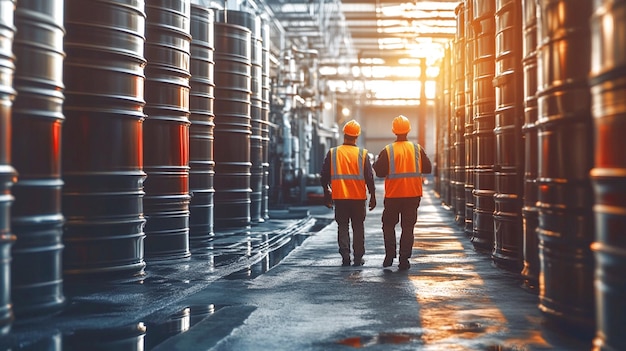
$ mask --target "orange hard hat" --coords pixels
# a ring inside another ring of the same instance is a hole
[[[406,134],[411,130],[411,127],[410,122],[407,117],[403,116],[404,115],[400,115],[395,118],[394,119],[392,123],[392,132],[397,135]]]
[[[350,120],[344,125],[343,130],[344,134],[350,136],[355,137],[359,136],[361,132],[361,128],[359,123],[358,122],[354,120]]]

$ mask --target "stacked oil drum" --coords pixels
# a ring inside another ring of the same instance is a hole
[[[13,200],[11,190],[16,173],[11,163],[11,111],[16,92],[13,86],[13,78],[15,70],[14,56],[12,47],[15,33],[14,21],[13,17],[15,6],[15,2],[11,0],[1,0],[0,5],[0,13],[7,14],[0,17],[0,131],[0,184],[0,205],[2,210],[0,220],[0,251],[2,255],[0,270],[0,278],[4,282],[10,281],[10,269],[11,249],[16,237],[11,233],[10,210]],[[10,286],[3,284],[0,293],[0,335],[7,334],[10,330],[13,319],[13,311],[11,303]]]
[[[214,115],[213,111],[215,83],[214,78],[214,52],[215,48],[214,39],[214,11],[202,6],[191,4],[191,33],[192,39],[190,48],[191,54],[190,68],[191,78],[191,86],[189,102],[190,106],[190,118],[191,124],[189,132],[190,145],[189,149],[190,157],[189,162],[190,166],[189,185],[191,195],[190,210],[190,246],[196,248],[205,248],[209,246],[210,240],[214,233],[214,180],[215,172],[214,149]]]
[[[626,239],[623,234],[626,227],[626,159],[624,152],[626,145],[624,134],[626,127],[626,43],[616,38],[626,32],[626,2],[622,0],[610,1],[595,1],[591,21],[591,68],[590,79],[595,148],[595,159],[591,174],[595,195],[595,237],[592,246],[596,261],[595,286],[597,331],[594,345],[596,350],[622,350],[626,348],[624,301],[626,301],[626,279],[623,271],[626,266]]]
[[[522,209],[523,225],[523,267],[521,273],[524,280],[524,286],[530,290],[536,291],[538,284],[539,266],[537,229],[538,223],[538,211],[536,205],[538,189],[536,180],[537,176],[537,130],[536,126],[537,118],[537,16],[536,0],[522,0],[523,51],[522,55],[524,94],[524,122],[522,129],[524,144],[524,150],[523,205]]]
[[[474,187],[474,174],[476,162],[476,153],[473,118],[474,110],[473,105],[474,97],[473,90],[474,92],[473,79],[474,75],[473,62],[475,55],[475,36],[474,31],[471,25],[474,11],[473,0],[464,1],[464,10],[463,14],[465,19],[464,31],[465,35],[465,84],[464,88],[465,96],[465,116],[463,132],[463,137],[465,145],[465,182],[464,186],[465,194],[465,211],[464,232],[470,239],[473,235],[473,215],[475,206],[475,202],[473,193]]]
[[[496,144],[495,161],[494,230],[494,244],[491,256],[496,265],[516,273],[520,271],[523,260],[522,218],[521,213],[523,194],[523,142],[521,130],[524,118],[523,107],[522,42],[522,23],[521,0],[496,0],[496,30],[495,41],[496,49],[494,85],[495,89],[495,126],[494,131]]]
[[[262,165],[261,218],[265,220],[269,219],[269,171],[270,163],[269,165],[270,129],[270,94],[271,88],[270,67],[270,49],[271,45],[270,36],[270,24],[262,22],[261,28],[262,48],[262,57],[261,112],[261,134],[262,156]]]
[[[186,0],[171,1],[167,0],[149,1],[146,7],[147,20],[146,27],[146,58],[148,62],[146,70],[145,98],[146,102],[145,111],[147,116],[144,125],[144,159],[147,176],[145,184],[146,195],[144,200],[145,212],[147,218],[145,252],[146,258],[152,260],[161,260],[182,259],[190,256],[189,235],[189,136],[190,46],[191,42],[190,27],[190,2]]]
[[[11,210],[11,228],[17,239],[12,249],[11,276],[11,297],[16,318],[48,314],[59,310],[65,302],[62,285],[62,238],[64,218],[61,207],[61,195],[63,184],[61,173],[61,129],[64,118],[63,111],[64,94],[63,71],[64,54],[63,43],[64,33],[63,12],[64,0],[24,0],[18,2],[15,12],[15,25],[17,29],[13,47],[16,58],[16,67],[13,85],[17,92],[12,111],[12,162],[20,177],[12,190],[15,200]]]
[[[493,214],[494,210],[495,176],[494,164],[495,160],[495,137],[494,133],[495,123],[495,90],[493,86],[493,81],[495,73],[495,0],[487,0],[485,1],[474,1],[472,25],[474,33],[475,56],[473,60],[474,75],[473,79],[474,85],[473,93],[474,99],[473,108],[474,140],[476,151],[476,162],[474,170],[474,188],[473,192],[474,200],[473,234],[471,238],[472,243],[478,251],[491,253],[493,248],[494,236]]]
[[[263,98],[262,94],[263,86],[263,48],[262,25],[260,16],[247,16],[252,18],[246,26],[251,30],[251,104],[250,111],[251,125],[250,148],[250,157],[251,167],[250,186],[251,190],[250,197],[250,209],[251,223],[256,224],[266,221],[262,213],[263,183],[263,129],[265,125],[263,121]]]
[[[250,23],[255,22],[253,13],[224,10],[220,10],[216,12],[215,31],[215,119],[214,139],[215,145],[215,221],[215,228],[245,228],[251,226],[251,158],[250,154],[251,134],[251,61],[252,31],[240,22]]]
[[[451,176],[451,170],[454,166],[454,160],[452,156],[454,153],[450,140],[450,135],[452,130],[451,126],[450,101],[450,79],[451,75],[450,70],[450,62],[452,62],[450,45],[445,45],[443,59],[444,63],[440,72],[439,71],[441,90],[440,89],[442,108],[440,114],[445,117],[442,124],[441,129],[443,133],[440,139],[442,155],[440,159],[439,166],[441,174],[441,200],[444,205],[451,207],[451,200],[452,194],[450,174]]]
[[[538,14],[538,101],[538,173],[537,177],[539,220],[538,231],[541,268],[539,284],[539,307],[547,316],[582,329],[589,329],[594,320],[593,259],[590,249],[594,226],[592,208],[593,198],[589,175],[593,162],[592,123],[590,111],[590,96],[587,82],[590,63],[589,53],[590,49],[589,21],[591,12],[590,2],[570,0],[545,0],[539,2]]]
[[[444,194],[446,187],[444,180],[445,172],[442,171],[445,160],[446,161],[444,141],[446,139],[447,130],[446,128],[448,121],[441,118],[437,120],[437,126],[436,151],[434,162],[432,163],[436,165],[433,170],[434,189],[435,193],[439,196],[443,204],[444,201]],[[447,61],[443,58],[441,66],[436,88],[436,101],[437,115],[446,116],[446,107],[443,99],[444,93],[444,84],[443,74],[446,69],[446,65]]]
[[[453,202],[455,210],[455,220],[457,224],[464,225],[465,221],[465,203],[466,161],[465,154],[466,154],[464,137],[465,119],[465,63],[466,57],[465,53],[466,49],[465,36],[465,7],[462,2],[456,7],[455,12],[457,16],[456,25],[456,33],[453,48],[453,61],[454,73],[453,80],[454,88],[452,92],[454,99],[453,121],[454,129],[453,131],[454,137],[453,141],[455,153],[453,156],[456,161],[453,171],[454,175],[453,192],[454,195]]]
[[[622,132],[626,127],[624,95],[626,88],[626,51],[621,39],[626,29],[626,2],[622,0],[590,1],[560,0],[498,0],[491,1],[465,1],[456,8],[457,21],[465,17],[465,62],[471,66],[465,70],[465,187],[474,194],[472,204],[466,196],[466,210],[465,229],[478,251],[491,252],[491,259],[499,266],[520,274],[526,288],[538,293],[538,308],[548,320],[578,335],[591,336],[595,330],[594,350],[620,350],[626,348],[623,330],[626,321],[623,311],[626,287],[623,270],[626,265],[626,245],[621,235],[626,224],[626,165],[622,152],[626,147]],[[452,121],[438,121],[437,150],[445,155],[437,158],[437,165],[459,164],[458,153],[448,154],[444,146],[458,138],[446,128],[457,125]],[[438,103],[446,105],[445,89],[462,90],[461,86],[440,77],[440,83],[450,87],[438,87]],[[445,76],[454,62],[444,57],[440,74]],[[457,118],[446,113],[447,106],[437,106],[440,117]],[[446,184],[436,184],[436,189],[444,193]],[[458,110],[461,100],[456,98],[451,104]],[[487,234],[491,227],[494,231],[492,238]],[[460,42],[458,31],[453,43]],[[493,197],[493,212],[488,209]],[[448,162],[445,157],[458,158]]]
[[[0,200],[6,216],[0,219],[3,281],[12,281],[0,290],[0,334],[8,334],[15,315],[28,318],[58,312],[64,306],[63,283],[82,283],[89,280],[140,279],[145,276],[146,261],[189,259],[192,245],[208,250],[216,222],[221,228],[247,228],[268,218],[270,73],[269,26],[262,26],[260,18],[249,12],[223,11],[218,24],[214,10],[185,1],[93,0],[0,0],[3,21],[0,25],[1,116],[0,175],[3,186]]]
[[[63,176],[62,207],[66,222],[63,235],[63,270],[65,278],[86,278],[116,275],[139,276],[144,272],[144,229],[143,182],[146,176],[143,166],[144,77],[145,60],[144,55],[144,36],[146,15],[143,2],[134,0],[107,1],[87,0],[67,0],[65,4],[65,20],[66,34],[64,44],[66,55],[63,78],[65,85],[64,122],[62,132],[62,170]]]

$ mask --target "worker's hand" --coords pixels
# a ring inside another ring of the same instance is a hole
[[[324,199],[324,204],[327,208],[332,209],[333,207],[333,201],[331,197],[332,196],[325,196]]]
[[[324,188],[324,205],[328,208],[333,208],[332,191],[329,187],[325,187],[327,188]]]
[[[370,211],[374,209],[375,208],[377,204],[376,199],[374,196],[371,196],[369,202],[369,209]]]

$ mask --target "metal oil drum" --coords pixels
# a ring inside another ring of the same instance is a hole
[[[494,132],[496,140],[495,172],[494,245],[491,255],[495,265],[519,274],[522,266],[522,216],[521,212],[523,195],[523,142],[521,130],[524,118],[523,101],[522,43],[522,23],[521,0],[496,0],[496,32],[495,39],[496,51],[494,80],[496,103]]]
[[[262,204],[263,178],[263,130],[263,90],[263,46],[262,25],[261,18],[253,13],[245,11],[228,11],[217,11],[217,21],[243,26],[251,31],[250,72],[250,122],[251,126],[250,145],[250,160],[251,164],[250,173],[250,215],[252,224],[257,224],[266,220],[261,214]]]
[[[474,174],[476,163],[476,150],[474,136],[474,127],[473,123],[474,111],[473,105],[474,101],[473,72],[473,63],[475,55],[475,39],[476,35],[472,26],[473,12],[473,0],[468,0],[464,2],[465,22],[464,28],[465,40],[465,89],[465,117],[463,133],[463,138],[465,145],[465,182],[464,186],[465,196],[465,215],[464,232],[468,238],[473,237],[473,215],[475,204],[473,192],[475,183]]]
[[[62,204],[63,214],[66,220],[63,236],[63,264],[64,278],[94,278],[106,276],[138,276],[144,273],[144,229],[143,182],[146,175],[143,168],[143,135],[142,126],[144,119],[144,46],[145,14],[143,1],[133,0],[65,0],[65,30],[64,46],[66,53],[63,69],[63,81],[65,85],[64,120],[62,131],[62,175],[63,179]]]
[[[190,257],[189,230],[190,203],[189,182],[189,145],[190,111],[189,107],[190,89],[190,16],[191,8],[189,0],[155,0],[146,3],[146,54],[147,64],[146,68],[145,111],[147,116],[143,126],[144,161],[146,173],[144,206],[147,219],[146,226],[145,254],[147,260],[169,260],[184,259]]]
[[[11,231],[10,212],[14,198],[10,191],[15,180],[16,172],[11,163],[11,120],[12,106],[16,93],[13,87],[13,80],[15,69],[15,59],[12,47],[16,29],[14,23],[15,0],[0,0],[0,142],[0,253],[1,257],[0,278],[4,282],[10,282],[11,262],[11,248],[16,238]],[[2,284],[0,291],[0,335],[7,334],[10,330],[14,318],[9,284]]]
[[[591,1],[567,0],[544,0],[539,2],[538,14],[538,146],[538,170],[537,181],[538,191],[537,206],[539,210],[538,243],[541,270],[539,276],[539,308],[547,317],[571,329],[578,329],[580,333],[592,331],[595,319],[593,278],[594,262],[590,246],[594,238],[593,197],[589,173],[593,165],[594,151],[588,77],[590,66],[590,55],[584,54],[591,51],[589,22],[591,14]]]
[[[538,162],[537,129],[536,125],[538,112],[537,107],[537,29],[536,0],[522,0],[523,44],[522,62],[524,75],[524,123],[522,127],[524,142],[524,150],[523,205],[522,209],[523,225],[523,267],[521,273],[525,287],[532,291],[536,291],[538,284],[539,265],[537,229],[538,223],[538,211],[536,204],[538,191],[536,183]]]
[[[215,30],[215,132],[215,228],[248,228],[251,224],[250,208],[251,204],[251,158],[250,153],[251,133],[251,30],[243,25],[219,21],[216,15]]]
[[[214,148],[214,91],[215,87],[214,72],[214,52],[215,48],[214,39],[214,11],[203,6],[191,4],[191,33],[192,39],[190,49],[191,54],[190,61],[190,117],[191,124],[189,130],[190,145],[189,150],[190,156],[189,186],[191,195],[190,208],[190,247],[207,247],[209,240],[214,234],[214,179],[215,171]]]
[[[262,161],[261,165],[262,169],[261,209],[261,217],[265,220],[269,219],[269,158],[270,128],[269,118],[270,110],[270,101],[271,81],[270,74],[271,64],[270,57],[271,37],[270,24],[263,20],[261,26],[262,49],[261,98],[261,139]]]
[[[494,226],[493,215],[494,211],[495,177],[494,165],[495,161],[495,90],[493,86],[495,71],[495,0],[474,0],[472,27],[475,34],[474,42],[476,55],[473,59],[474,75],[473,79],[474,85],[473,94],[474,98],[473,109],[473,130],[476,161],[474,171],[474,193],[473,234],[471,240],[476,250],[490,254],[494,244]]]
[[[64,303],[62,271],[62,239],[64,219],[61,206],[61,195],[63,183],[61,175],[61,129],[64,118],[63,111],[63,61],[65,56],[63,47],[64,27],[63,20],[64,0],[21,0],[17,5],[15,13],[15,25],[17,29],[13,47],[17,59],[14,82],[17,93],[12,112],[12,156],[13,164],[20,176],[13,188],[15,202],[11,209],[11,228],[17,239],[12,249],[11,293],[14,310],[17,317],[49,314],[60,310]]]
[[[454,112],[453,117],[454,123],[455,143],[454,147],[455,151],[454,157],[456,161],[454,171],[455,175],[454,194],[455,222],[459,225],[465,225],[465,186],[466,176],[465,139],[464,141],[466,103],[465,98],[465,62],[466,58],[465,53],[465,5],[461,2],[455,9],[457,30],[454,42],[454,86]]]
[[[590,173],[595,197],[595,237],[592,244],[596,267],[594,280],[596,304],[596,336],[594,342],[594,350],[619,350],[626,349],[626,335],[623,330],[626,325],[626,277],[624,273],[626,269],[626,238],[623,233],[626,226],[626,141],[624,134],[626,127],[626,42],[616,38],[626,32],[626,0],[612,1],[595,1],[591,22],[591,70],[590,79],[595,148],[594,165]]]

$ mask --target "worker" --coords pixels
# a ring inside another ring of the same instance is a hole
[[[382,217],[382,227],[385,252],[383,267],[390,267],[393,263],[397,253],[399,253],[399,270],[408,270],[410,266],[409,259],[412,254],[412,248],[414,241],[414,226],[417,221],[417,212],[422,196],[422,174],[431,173],[432,165],[422,146],[409,140],[407,136],[412,127],[407,117],[400,115],[392,120],[392,131],[396,136],[396,140],[382,149],[374,163],[373,167],[377,177],[385,178],[385,188],[384,205]],[[399,252],[397,252],[395,226],[400,221],[401,229]]]
[[[354,256],[353,266],[359,266],[364,265],[365,243],[365,233],[364,224],[366,213],[367,190],[370,194],[369,203],[369,211],[376,207],[375,185],[371,162],[367,150],[356,145],[361,129],[360,124],[354,120],[350,120],[343,127],[343,145],[331,148],[326,155],[323,164],[321,174],[321,185],[324,191],[325,205],[329,208],[333,208],[334,203],[335,219],[338,226],[337,238],[340,254],[342,258],[342,266],[351,266],[349,225],[351,226],[353,234],[352,248]]]

